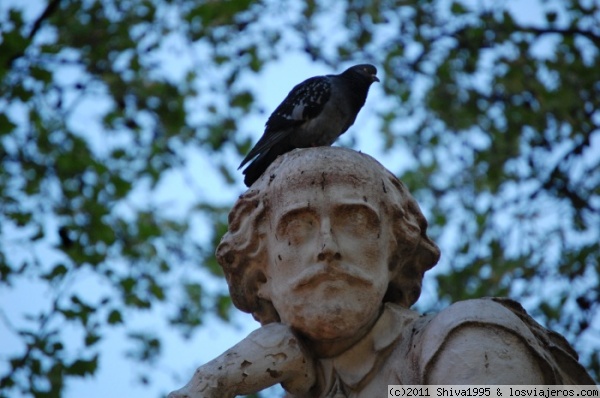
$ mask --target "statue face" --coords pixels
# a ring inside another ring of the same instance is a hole
[[[381,187],[358,186],[333,178],[326,184],[297,184],[274,192],[267,236],[269,261],[267,267],[267,282],[259,289],[259,295],[272,301],[282,321],[316,340],[324,340],[349,337],[370,324],[378,315],[390,278],[388,266],[393,238],[390,225],[380,204]]]

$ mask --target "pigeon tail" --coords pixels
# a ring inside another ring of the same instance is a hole
[[[278,152],[270,150],[269,151],[259,156],[255,159],[243,170],[244,178],[244,182],[247,187],[250,187],[255,181],[259,179],[261,175],[265,172],[269,165],[278,157]]]

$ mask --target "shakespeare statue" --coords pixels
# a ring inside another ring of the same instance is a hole
[[[577,360],[577,355],[563,337],[540,326],[514,300],[490,298],[458,302],[437,314],[424,316],[409,309],[419,298],[424,273],[436,264],[440,255],[438,247],[427,235],[427,222],[418,205],[402,182],[370,156],[346,149],[330,147],[295,150],[279,157],[247,192],[240,196],[229,215],[229,228],[217,250],[217,259],[223,268],[234,305],[241,310],[252,314],[261,327],[216,359],[200,367],[186,387],[169,394],[171,398],[229,397],[253,393],[278,383],[293,397],[384,397],[387,385],[463,384],[595,384]]]

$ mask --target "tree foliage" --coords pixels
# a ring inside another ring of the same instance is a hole
[[[169,322],[189,335],[210,311],[227,320],[230,302],[221,291],[206,288],[206,279],[220,272],[212,253],[225,228],[229,202],[210,197],[215,181],[241,192],[240,175],[233,170],[254,139],[243,130],[244,121],[261,113],[256,92],[246,83],[290,53],[303,54],[336,72],[342,64],[368,61],[380,66],[384,96],[376,105],[380,141],[386,154],[405,153],[408,163],[399,173],[428,215],[432,235],[442,248],[443,258],[436,274],[440,306],[464,298],[497,295],[516,297],[541,322],[568,336],[597,380],[599,371],[600,146],[600,6],[594,1],[578,0],[538,4],[530,10],[524,4],[435,0],[314,2],[159,0],[40,0],[38,10],[8,6],[0,17],[0,285],[17,289],[27,282],[48,293],[48,305],[18,322],[3,312],[2,320],[23,343],[23,350],[9,356],[9,367],[0,377],[0,389],[36,396],[60,396],[69,378],[95,374],[102,355],[99,345],[108,329],[126,325],[127,314],[147,310],[162,302],[173,302]],[[174,210],[156,194],[178,172],[187,175],[192,156],[210,159],[209,170],[193,170],[195,195],[186,208]],[[144,330],[130,332],[136,360],[148,362],[161,355],[161,337]],[[95,296],[79,290],[79,281],[90,274],[99,287]],[[80,331],[79,341],[65,340],[64,323]],[[205,233],[199,235],[193,223],[203,225]]]

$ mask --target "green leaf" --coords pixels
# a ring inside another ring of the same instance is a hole
[[[108,316],[107,321],[109,324],[114,325],[123,323],[123,321],[121,313],[119,310],[115,309],[111,310]]]
[[[218,295],[216,305],[217,311],[217,315],[222,319],[229,322],[230,316],[230,311],[232,307],[232,303],[230,295]]]
[[[459,16],[467,13],[468,11],[464,5],[457,1],[456,1],[452,3],[450,9],[452,14]]]
[[[240,108],[245,111],[249,111],[250,107],[254,101],[254,95],[248,91],[243,91],[235,94],[231,100],[231,106]]]
[[[5,113],[0,113],[0,136],[4,135],[9,134],[15,129],[16,125],[9,118]]]
[[[136,280],[132,277],[128,277],[121,279],[119,283],[124,292],[124,293],[128,294],[133,292],[134,285],[135,287],[136,285]]]
[[[43,278],[48,280],[51,281],[58,278],[62,278],[66,274],[68,270],[66,266],[65,265],[61,263],[62,264],[57,264],[50,272],[43,276]]]
[[[558,15],[559,14],[555,11],[548,11],[546,14],[546,19],[548,22],[548,23],[552,24],[556,22]]]
[[[154,297],[160,301],[164,301],[165,297],[164,289],[153,281],[152,281],[150,285],[150,292]]]
[[[90,346],[94,345],[101,340],[101,336],[97,334],[92,332],[88,332],[85,337],[85,345],[89,347]]]
[[[65,372],[69,375],[84,376],[92,375],[96,372],[98,365],[98,356],[96,355],[91,359],[87,360],[81,359],[76,360],[70,365],[65,368]]]

